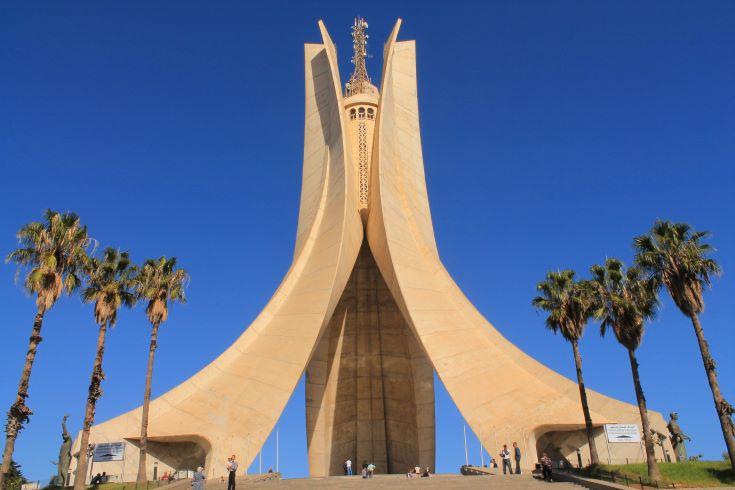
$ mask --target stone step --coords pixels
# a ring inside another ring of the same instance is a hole
[[[246,478],[241,477],[237,479],[237,488],[282,488],[295,489],[354,488],[365,486],[375,488],[413,488],[442,489],[446,488],[457,489],[503,488],[526,489],[537,489],[548,488],[549,483],[535,479],[528,475],[503,475],[469,476],[441,474],[426,478],[408,478],[404,475],[377,475],[369,479],[364,479],[359,476],[338,476],[318,478],[308,478],[274,479],[265,481],[257,475],[251,475]],[[228,485],[217,480],[206,482],[205,490],[226,490]],[[571,483],[553,482],[553,490],[580,489],[581,487]]]

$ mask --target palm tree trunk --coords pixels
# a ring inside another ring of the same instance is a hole
[[[646,451],[648,471],[648,477],[653,480],[660,480],[660,472],[655,457],[654,444],[651,437],[650,423],[648,417],[645,397],[643,391],[640,381],[638,369],[639,364],[635,356],[634,350],[628,349],[629,358],[631,367],[636,395],[641,418],[645,449]]]
[[[38,345],[42,340],[41,334],[42,323],[46,308],[39,304],[31,333],[25,364],[19,382],[16,400],[11,406],[8,412],[8,419],[6,427],[6,441],[3,453],[2,464],[0,471],[0,489],[4,488],[6,476],[10,470],[11,463],[16,439],[24,423],[27,422],[32,412],[26,405],[25,401],[28,396],[28,389],[30,377],[37,350]]]
[[[577,340],[573,340],[572,343],[577,377],[583,413],[585,421],[586,431],[590,453],[591,464],[595,465],[599,464],[599,459],[594,438],[592,422],[589,409],[585,385],[584,384],[582,372],[582,359]]]
[[[715,407],[718,414],[732,469],[735,471],[735,428],[731,417],[732,413],[732,408],[724,399],[721,393],[715,367],[715,362],[711,355],[708,344],[704,336],[703,330],[696,314],[692,314],[690,318],[692,322],[699,345],[701,355],[705,370],[713,396]]]
[[[147,454],[147,433],[149,413],[149,407],[151,395],[151,388],[154,363],[155,351],[157,347],[157,336],[160,323],[153,323],[151,335],[147,368],[144,398],[142,410],[140,448],[139,466],[136,480],[137,484],[145,484],[147,480],[146,458]]]
[[[96,403],[102,394],[101,383],[104,378],[104,374],[102,366],[107,325],[105,322],[99,328],[96,354],[88,394],[87,402],[85,408],[85,414],[79,449],[79,456],[75,475],[74,490],[84,490],[86,481],[87,457],[87,450],[91,427],[94,422]]]

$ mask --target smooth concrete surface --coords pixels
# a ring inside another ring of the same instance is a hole
[[[417,95],[416,50],[414,41],[397,41],[400,19],[385,46],[381,90],[344,99],[334,44],[320,21],[322,44],[305,44],[305,125],[301,199],[293,262],[279,287],[257,318],[227,350],[195,375],[150,403],[149,437],[156,449],[148,459],[149,478],[156,463],[159,474],[202,463],[209,478],[224,475],[226,456],[236,453],[243,468],[249,466],[272,430],[302,374],[310,372],[307,402],[310,475],[321,476],[339,471],[334,465],[349,456],[359,467],[359,454],[370,454],[389,471],[400,471],[413,458],[434,469],[434,409],[430,371],[436,372],[468,424],[494,456],[502,445],[517,441],[524,454],[522,466],[532,468],[540,451],[554,449],[555,455],[576,462],[576,447],[588,458],[577,384],[534,360],[504,338],[469,302],[442,264],[435,241],[424,174]],[[88,472],[106,472],[122,481],[133,480],[137,471],[141,408],[92,427],[90,442],[125,442],[125,461],[96,463]],[[588,391],[593,423],[640,423],[637,407]],[[603,461],[606,449],[612,459],[642,460],[640,444],[607,444],[598,428],[597,446]],[[361,129],[360,119],[350,120],[351,108],[375,108],[375,119]],[[666,425],[660,413],[650,412],[652,428],[666,434]],[[628,372],[618,372],[621,383],[630,383]],[[352,375],[353,384],[338,378]],[[400,385],[390,385],[396,375]]]

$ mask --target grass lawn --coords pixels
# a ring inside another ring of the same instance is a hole
[[[731,469],[729,461],[693,461],[679,464],[673,463],[658,463],[664,483],[673,483],[677,486],[698,487],[735,486],[735,474]],[[599,465],[603,471],[614,471],[618,473],[624,473],[636,479],[640,476],[647,477],[647,467],[645,463],[638,463],[625,465]]]

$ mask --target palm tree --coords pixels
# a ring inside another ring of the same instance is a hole
[[[33,325],[25,362],[20,379],[16,397],[8,412],[8,418],[6,428],[6,439],[0,472],[0,489],[4,487],[5,479],[10,470],[15,441],[24,424],[27,423],[32,412],[25,402],[28,395],[29,381],[38,346],[42,339],[41,330],[45,313],[53,306],[62,293],[70,294],[79,287],[81,281],[79,276],[87,257],[87,252],[93,242],[88,235],[86,226],[81,225],[78,216],[72,213],[61,213],[45,210],[43,222],[31,222],[21,228],[18,232],[19,247],[7,256],[6,262],[15,262],[22,268],[29,268],[24,285],[28,292],[36,296],[37,311]]]
[[[735,427],[732,420],[733,408],[724,398],[720,390],[714,360],[711,354],[698,317],[704,310],[703,290],[710,285],[711,277],[722,273],[718,263],[707,255],[713,250],[710,245],[701,241],[710,235],[707,231],[694,232],[688,224],[657,221],[648,235],[639,236],[634,239],[637,265],[652,276],[661,285],[665,286],[674,302],[684,315],[690,318],[695,332],[705,370],[713,396],[732,468],[735,470]]]
[[[88,279],[88,284],[82,295],[84,302],[94,302],[94,312],[95,322],[99,327],[96,354],[88,392],[82,433],[79,447],[84,448],[88,446],[90,430],[94,422],[96,403],[102,394],[101,384],[104,377],[102,366],[107,328],[116,324],[117,313],[121,306],[131,307],[135,304],[134,283],[135,268],[131,263],[127,252],[119,252],[112,248],[106,248],[101,259],[91,258],[87,267]],[[87,451],[80,451],[75,475],[74,490],[83,490],[85,486],[85,479],[87,464]]]
[[[612,329],[619,343],[625,347],[628,353],[641,420],[646,452],[649,479],[660,480],[660,472],[655,458],[654,443],[652,439],[645,398],[641,384],[638,370],[639,366],[635,353],[642,340],[646,321],[653,319],[658,307],[657,287],[654,280],[645,278],[642,271],[636,267],[626,268],[621,261],[613,258],[606,260],[604,265],[591,266],[592,280],[596,305],[594,315],[601,323],[601,334],[604,336],[608,328]]]
[[[177,301],[182,303],[186,302],[185,293],[185,286],[189,276],[185,270],[176,268],[176,258],[161,257],[155,260],[151,259],[146,261],[136,278],[136,291],[137,297],[148,301],[146,312],[152,327],[149,350],[141,425],[140,450],[139,465],[136,483],[143,484],[147,483],[146,461],[147,449],[147,432],[155,351],[157,347],[157,339],[159,327],[167,318],[169,305]]]
[[[545,322],[547,327],[555,333],[560,333],[572,346],[580,395],[592,465],[600,464],[593,433],[593,428],[582,371],[582,360],[578,344],[588,321],[592,315],[594,306],[591,285],[586,281],[575,282],[575,273],[571,269],[558,272],[548,272],[545,280],[538,283],[537,288],[539,295],[532,300],[532,304],[537,309],[550,313]]]

